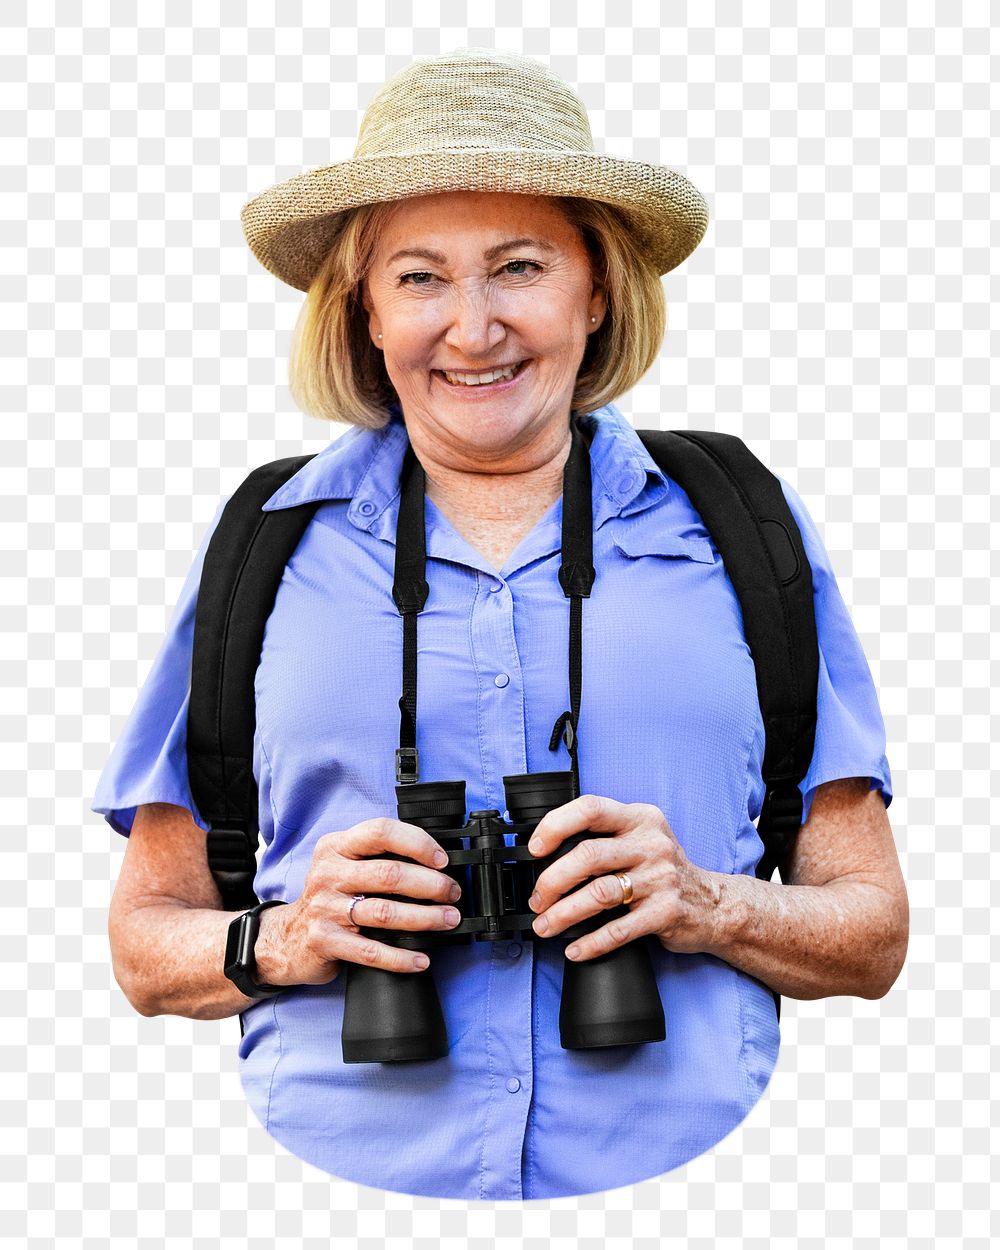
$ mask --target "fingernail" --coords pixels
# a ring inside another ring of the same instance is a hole
[[[447,924],[454,924],[458,922],[460,918],[460,914],[456,909],[450,908],[446,908],[444,911],[444,917]]]
[[[540,840],[532,838],[528,844],[528,848],[531,853],[536,855],[541,851],[542,843]]]
[[[573,959],[577,958],[580,952],[580,947],[573,945],[575,946],[570,946],[566,949],[565,953],[568,958]]]
[[[452,901],[456,901],[460,898],[462,893],[461,887],[456,881],[451,887],[449,896]]]
[[[542,934],[548,930],[549,924],[547,917],[543,915],[538,917],[537,917],[533,923],[533,928],[537,933]]]
[[[447,854],[444,850],[439,850],[434,853],[433,862],[439,866],[444,866],[449,862],[449,858]]]
[[[541,899],[537,893],[533,893],[529,899],[529,907],[533,910],[537,911]]]
[[[418,969],[422,969],[427,967],[429,963],[428,957],[424,954],[418,954],[414,956],[413,962],[413,966]]]

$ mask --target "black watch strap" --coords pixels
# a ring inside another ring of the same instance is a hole
[[[270,906],[285,905],[284,900],[267,900],[235,918],[229,926],[224,966],[224,973],[246,997],[253,999],[271,997],[291,987],[258,984],[256,980],[256,962],[254,949],[260,926],[259,914]]]

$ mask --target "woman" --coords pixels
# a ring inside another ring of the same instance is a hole
[[[674,171],[594,154],[584,107],[567,86],[534,60],[471,49],[409,66],[384,86],[364,117],[354,161],[300,176],[250,201],[242,217],[254,253],[277,276],[308,293],[293,349],[292,390],[304,410],[355,425],[286,482],[264,509],[320,502],[277,592],[257,673],[255,760],[264,848],[254,890],[273,906],[260,912],[253,981],[267,997],[244,994],[222,971],[230,923],[206,863],[205,824],[191,797],[184,756],[193,616],[207,533],[152,671],[102,777],[92,806],[130,840],[108,922],[116,977],[137,1011],[211,1019],[241,1013],[243,1086],[261,1123],[294,1154],[342,1178],[415,1195],[493,1200],[561,1197],[656,1177],[710,1147],[743,1119],[769,1080],[779,1043],[773,991],[795,998],[886,994],[905,957],[908,907],[885,810],[891,798],[882,721],[870,675],[819,535],[796,492],[782,482],[813,568],[820,663],[816,748],[802,788],[805,819],[780,885],[757,879],[763,727],[737,600],[709,534],[681,488],[661,471],[613,404],[656,360],[666,322],[660,278],[700,242],[707,218],[700,194]],[[596,584],[584,614],[581,795],[542,819],[530,849],[543,857],[580,831],[602,832],[550,864],[537,880],[535,941],[440,946],[431,959],[451,1047],[439,1062],[344,1064],[340,1051],[346,962],[412,974],[414,953],[371,938],[373,930],[446,931],[458,916],[435,838],[392,815],[402,630],[391,594],[401,470],[409,447],[425,471],[428,603],[420,618],[420,755],[424,779],[466,779],[468,810],[504,807],[503,776],[566,767],[564,742],[549,743],[553,717],[566,706],[566,600],[558,583],[563,481],[576,413],[590,443]],[[557,1029],[564,958],[586,960],[642,937],[648,944],[667,1022],[665,1040],[643,1045],[564,1050]],[[626,904],[627,910],[568,949],[558,936],[577,921]]]

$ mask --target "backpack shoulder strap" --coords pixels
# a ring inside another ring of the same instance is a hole
[[[754,662],[758,694],[765,731],[765,748],[762,771],[766,791],[757,830],[765,846],[756,875],[769,881],[776,867],[782,866],[802,823],[803,804],[799,785],[805,776],[814,750],[819,659],[814,610],[812,574],[800,533],[777,478],[737,436],[711,431],[641,431],[636,431],[659,466],[682,487],[701,516],[719,550],[741,606],[745,636]]]
[[[261,507],[279,487],[313,457],[304,455],[269,462],[250,473],[226,504],[207,548],[196,602],[187,733],[188,770],[192,796],[208,826],[208,861],[226,910],[246,909],[258,902],[253,887],[258,839],[258,793],[252,763],[256,716],[254,680],[260,657],[265,629],[285,567],[316,510],[317,502],[266,512]]]

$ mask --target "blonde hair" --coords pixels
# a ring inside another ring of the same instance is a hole
[[[313,279],[293,331],[289,362],[289,388],[296,403],[306,415],[381,430],[389,421],[388,405],[400,401],[386,370],[382,352],[370,341],[361,285],[374,260],[382,233],[397,203],[381,202],[348,211],[328,253]],[[660,277],[639,250],[630,229],[613,205],[577,197],[552,197],[580,232],[595,275],[605,286],[609,308],[601,325],[588,338],[571,403],[572,410],[585,414],[606,405],[631,389],[651,367],[660,350],[666,326],[666,304]]]

